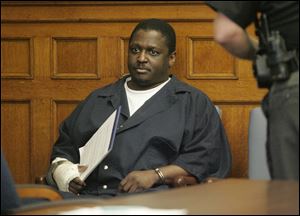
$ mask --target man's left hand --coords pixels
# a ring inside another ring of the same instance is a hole
[[[158,180],[159,182],[159,178],[158,176],[154,170],[148,170],[144,171],[134,171],[130,173],[120,182],[119,189],[120,191],[125,192],[131,193],[134,192],[138,192],[151,188]]]

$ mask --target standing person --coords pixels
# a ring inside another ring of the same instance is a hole
[[[267,118],[268,122],[267,147],[268,164],[272,179],[294,179],[299,180],[299,1],[206,1],[207,4],[217,12],[217,16],[214,21],[214,36],[216,41],[232,54],[240,58],[253,60],[256,78],[258,82],[259,87],[270,88],[262,103],[262,107]],[[259,37],[259,44],[251,39],[244,29],[252,23],[255,23],[257,34]],[[257,18],[260,13],[260,18]]]
[[[132,32],[129,42],[128,59],[128,66],[130,74],[114,83],[94,91],[81,103],[61,125],[59,129],[59,137],[54,146],[51,158],[52,165],[49,170],[47,179],[48,183],[57,185],[61,191],[67,191],[76,194],[94,195],[102,198],[137,192],[160,190],[168,188],[171,179],[180,175],[194,175],[199,183],[210,177],[224,178],[229,174],[231,166],[231,154],[225,131],[215,107],[211,101],[203,92],[180,81],[170,74],[170,69],[174,65],[176,57],[176,36],[173,28],[166,22],[156,19],[149,19],[139,23]],[[114,144],[112,150],[84,182],[79,177],[78,165],[80,158],[78,149],[84,145],[112,112],[121,105],[122,108]]]

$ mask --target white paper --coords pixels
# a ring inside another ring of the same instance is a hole
[[[98,207],[80,208],[73,210],[61,212],[60,215],[186,215],[188,210],[184,209],[161,209],[151,208],[143,206],[133,206],[127,205],[129,206],[123,205],[125,206],[120,205],[122,206],[108,206]]]
[[[120,108],[115,110],[99,128],[82,148],[79,149],[80,153],[80,166],[87,166],[86,170],[80,174],[80,178],[84,181],[89,175],[99,164],[111,150],[115,134],[115,130],[117,125]]]

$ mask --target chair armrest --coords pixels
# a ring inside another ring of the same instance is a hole
[[[213,177],[209,177],[205,179],[201,182],[201,184],[214,183],[214,182],[222,180],[221,178]]]
[[[171,186],[176,188],[177,187],[182,187],[198,184],[198,183],[197,179],[193,176],[191,175],[180,175],[182,176],[178,176],[173,179],[170,183]]]
[[[59,192],[55,190],[55,189],[51,187],[46,185],[28,184],[17,184],[16,187],[17,192],[20,198],[38,198],[47,199],[51,201],[57,200],[61,200],[63,199]]]
[[[39,176],[35,178],[35,184],[38,184],[47,185],[46,176]]]
[[[191,175],[182,175],[174,178],[170,184],[171,186],[176,188],[177,187],[184,187],[199,184],[199,183],[195,177]],[[221,179],[213,177],[209,177],[207,178],[201,182],[200,182],[201,184],[212,183],[221,180]]]

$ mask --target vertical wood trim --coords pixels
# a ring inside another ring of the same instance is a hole
[[[32,104],[33,102],[32,117],[32,141],[31,146],[32,144],[31,163],[31,171],[32,169],[31,178],[31,182],[34,182],[35,178],[39,176],[45,175],[46,171],[45,168],[49,167],[49,158],[52,148],[52,144],[50,140],[50,132],[49,134],[50,128],[50,100],[46,98],[44,99],[33,99]]]

